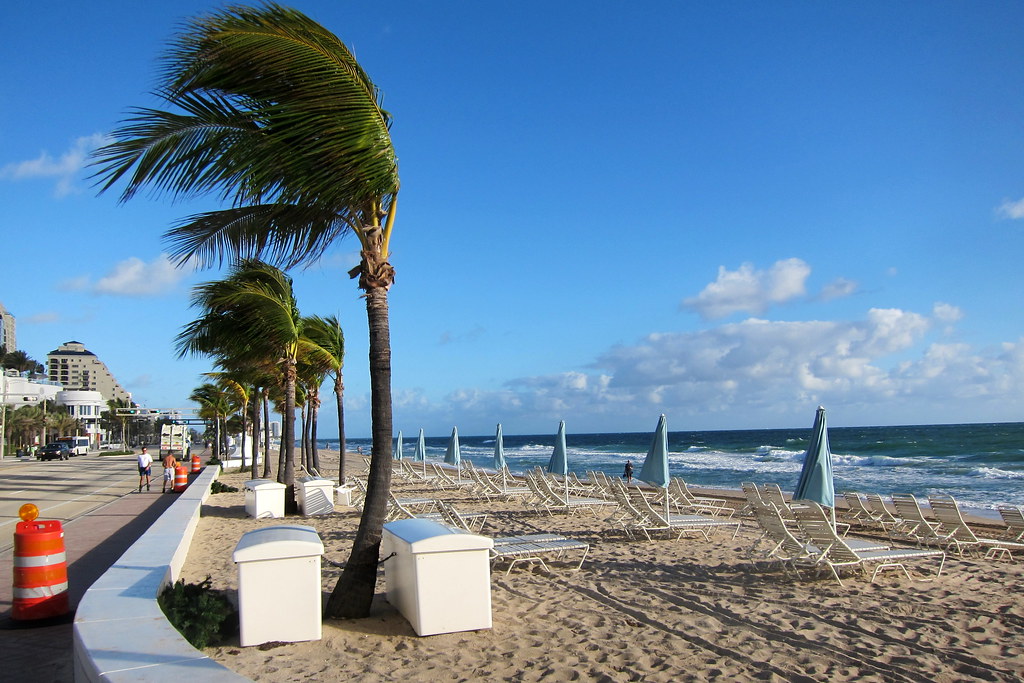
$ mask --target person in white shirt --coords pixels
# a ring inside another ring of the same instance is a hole
[[[138,466],[140,478],[138,491],[142,492],[143,479],[145,479],[146,490],[150,491],[151,466],[153,461],[152,457],[148,454],[146,446],[142,446],[141,452],[138,456]]]

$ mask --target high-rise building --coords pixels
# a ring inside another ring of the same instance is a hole
[[[104,402],[115,399],[129,401],[131,396],[116,380],[102,361],[93,353],[89,351],[79,341],[69,341],[48,354],[48,376],[51,381],[58,382],[67,390],[98,391],[103,397]]]
[[[16,322],[15,317],[8,312],[0,302],[0,344],[9,352],[17,351],[16,338]]]

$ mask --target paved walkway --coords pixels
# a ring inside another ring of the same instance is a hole
[[[84,593],[176,499],[174,495],[157,492],[128,494],[64,525],[69,583],[70,614],[51,623],[20,622],[10,619],[13,587],[13,553],[9,550],[0,554],[0,671],[0,678],[7,683],[33,682],[38,683],[70,683],[73,679],[72,654],[72,625],[73,613]]]

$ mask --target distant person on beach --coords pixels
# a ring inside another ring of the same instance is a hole
[[[631,460],[627,460],[624,470],[623,474],[623,478],[627,479],[627,484],[631,483],[633,474],[633,466]]]
[[[147,451],[147,447],[143,445],[141,452],[137,457],[139,474],[140,477],[138,491],[142,492],[143,479],[145,479],[146,490],[150,491],[150,486],[152,458]]]
[[[171,489],[170,493],[173,492],[173,482],[175,474],[175,470],[177,463],[175,457],[170,452],[163,458],[162,462],[164,469],[162,493],[166,493],[169,485]]]

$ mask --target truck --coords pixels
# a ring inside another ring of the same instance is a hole
[[[164,424],[161,429],[160,452],[161,458],[169,454],[172,455],[180,462],[187,460],[190,456],[191,438],[191,431],[188,425],[178,424]]]

